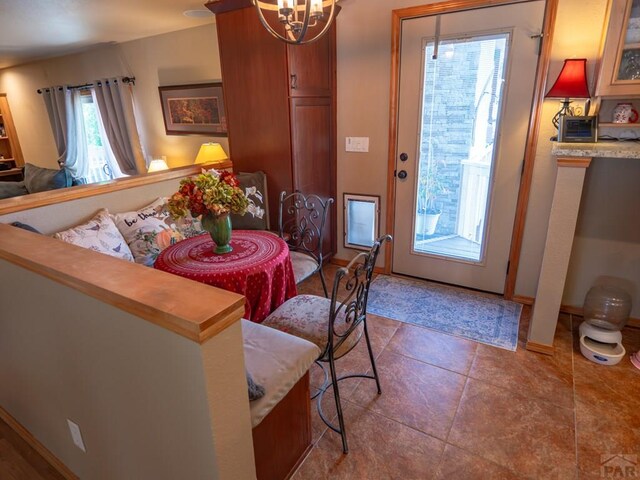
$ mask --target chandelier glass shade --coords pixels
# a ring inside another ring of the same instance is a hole
[[[328,31],[336,15],[336,0],[252,0],[258,13],[260,21],[270,34],[276,38],[290,44],[307,44],[319,39]]]

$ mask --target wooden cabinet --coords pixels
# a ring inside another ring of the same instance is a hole
[[[0,181],[22,180],[22,167],[24,164],[23,158],[8,102],[6,94],[0,94],[0,164],[4,165],[0,168]]]
[[[335,23],[324,37],[313,43],[304,45],[289,45],[271,36],[262,25],[250,0],[220,0],[206,4],[208,8],[215,13],[228,124],[230,157],[234,165],[234,170],[251,172],[261,170],[266,171],[269,193],[270,222],[273,229],[277,225],[279,192],[298,190],[306,194],[314,193],[324,198],[336,198],[336,119],[335,98],[336,92]],[[324,254],[329,258],[336,250],[336,214],[335,203],[330,213],[325,238]]]
[[[640,0],[610,0],[610,6],[608,26],[602,50],[601,61],[596,92],[596,96],[623,97],[640,96]]]

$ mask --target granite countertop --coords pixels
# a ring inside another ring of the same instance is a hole
[[[553,142],[552,151],[553,156],[581,157],[602,158],[623,158],[640,159],[640,142],[630,141],[625,142],[621,141],[611,142],[604,141],[593,143],[575,143]]]

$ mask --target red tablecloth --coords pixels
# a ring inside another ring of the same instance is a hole
[[[245,318],[260,323],[274,310],[288,299],[293,297],[297,294],[295,281],[288,247],[282,239],[270,233],[258,231],[233,230],[230,244],[233,248],[232,252],[221,255],[213,253],[214,244],[209,235],[205,234],[182,241],[165,249],[156,260],[154,268],[244,295],[246,299],[245,306]]]

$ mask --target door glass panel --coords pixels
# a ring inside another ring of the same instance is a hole
[[[634,0],[629,11],[629,15],[626,22],[626,29],[624,39],[624,43],[621,54],[617,80],[636,80],[640,79],[640,0]]]
[[[423,52],[423,93],[421,113],[419,155],[412,250],[416,253],[421,253],[478,262],[482,261],[485,227],[487,222],[492,170],[498,123],[504,89],[505,70],[509,32],[439,41],[437,58],[433,59],[434,41],[426,42]]]

